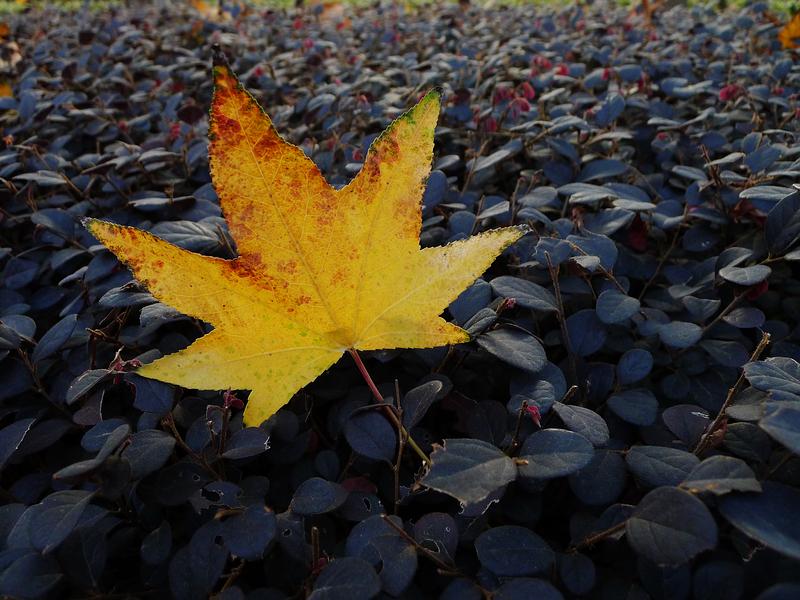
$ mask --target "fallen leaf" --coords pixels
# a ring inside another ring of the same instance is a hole
[[[211,16],[217,14],[218,11],[203,0],[191,0],[191,4],[194,9],[205,16]]]
[[[798,47],[797,38],[800,38],[800,13],[796,13],[793,17],[778,33],[778,38],[784,49],[793,49]]]
[[[331,23],[342,22],[345,17],[345,7],[342,3],[336,2],[314,2],[309,7],[313,12],[318,13],[318,17],[322,22]]]
[[[204,0],[191,0],[191,4],[194,10],[205,20],[215,22],[221,22],[230,19],[230,15],[220,8],[220,7],[216,2],[213,4]]]
[[[236,78],[221,55],[217,55],[214,68],[215,86],[210,119],[210,158],[212,178],[239,255],[231,261],[186,251],[139,229],[96,220],[86,220],[87,229],[124,262],[158,300],[214,325],[214,330],[184,349],[138,369],[140,375],[194,389],[252,389],[245,413],[245,423],[256,426],[284,405],[298,390],[333,365],[347,349],[371,350],[407,347],[425,348],[469,341],[469,334],[438,315],[493,262],[497,255],[526,232],[521,228],[496,229],[441,247],[420,249],[421,199],[432,160],[434,131],[440,108],[439,93],[430,91],[417,105],[394,121],[372,144],[359,174],[339,191],[329,185],[315,164],[297,147],[281,139],[268,116]]]

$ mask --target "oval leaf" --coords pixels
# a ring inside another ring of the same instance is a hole
[[[546,429],[535,433],[527,437],[520,451],[520,457],[528,463],[519,466],[520,475],[527,477],[541,479],[547,479],[565,476],[579,470],[591,461],[594,454],[594,449],[591,443],[581,435],[570,431],[558,429]]]
[[[490,283],[495,293],[503,297],[515,299],[518,305],[526,308],[543,311],[556,311],[557,307],[554,295],[547,289],[531,281],[511,276],[502,276],[492,279]]]
[[[547,362],[546,354],[541,344],[531,335],[516,329],[498,329],[483,334],[477,338],[478,344],[484,349],[506,363],[528,372],[535,373],[541,370]]]
[[[698,554],[716,547],[718,533],[717,526],[712,515],[702,502],[687,492],[671,487],[661,487],[652,491],[645,496],[626,523],[626,532],[628,540],[636,553],[657,564],[664,565],[676,565],[688,562]]]
[[[421,481],[426,486],[449,495],[457,499],[463,504],[473,504],[483,500],[492,493],[515,479],[518,473],[513,461],[495,446],[483,441],[471,439],[449,439],[444,441],[444,446],[436,448],[431,456],[431,466],[429,471]]]
[[[635,315],[639,310],[640,304],[638,299],[628,296],[615,289],[603,291],[598,298],[597,303],[596,310],[598,318],[604,323],[609,324],[619,323]]]
[[[764,481],[763,492],[759,494],[743,494],[729,495],[722,499],[719,506],[723,516],[739,530],[775,551],[800,561],[800,522],[797,518],[797,508],[800,504],[800,491],[776,482]]]
[[[555,556],[552,550],[543,539],[528,529],[520,526],[509,525],[491,528],[480,535],[475,541],[475,549],[481,564],[498,576],[519,577],[544,572],[553,564]]]

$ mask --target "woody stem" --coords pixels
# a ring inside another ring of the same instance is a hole
[[[727,417],[727,410],[734,400],[745,381],[745,372],[743,369],[733,387],[729,389],[727,396],[716,417],[706,429],[694,450],[694,455],[701,455],[709,446],[712,438]],[[752,354],[748,362],[754,362],[758,360],[770,341],[770,334],[764,332],[761,340]]]
[[[378,389],[366,368],[357,350],[349,347],[348,352],[354,360],[359,371],[374,397],[383,408],[385,413],[396,427],[402,436],[406,439],[408,444],[420,458],[426,466],[430,466],[430,459],[425,453],[417,444],[402,424],[395,411],[394,407],[387,403]]]

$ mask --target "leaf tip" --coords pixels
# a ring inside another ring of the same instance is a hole
[[[494,230],[500,235],[507,241],[501,250],[503,250],[517,241],[527,234],[532,232],[534,230],[527,224],[518,224],[511,226],[489,231],[490,234]]]
[[[436,86],[428,91],[423,97],[423,101],[433,101],[440,102],[444,92],[442,87]]]
[[[212,45],[212,63],[214,67],[224,67],[228,68],[230,67],[228,59],[224,52],[221,49],[219,44],[216,43]]]
[[[443,94],[442,88],[434,87],[429,90],[418,102],[417,107],[427,110],[431,110],[437,120],[441,107],[441,101]]]
[[[453,340],[451,340],[451,344],[467,343],[472,341],[473,337],[468,331],[460,327],[457,328],[461,331],[457,331],[455,335]]]
[[[82,217],[80,220],[81,225],[87,230],[94,235],[97,224],[101,222],[97,219],[88,217]]]
[[[521,237],[533,231],[531,227],[527,224],[519,224],[514,226],[520,233],[520,237]]]
[[[214,96],[216,100],[217,93],[221,88],[224,89],[236,87],[239,83],[239,81],[231,66],[227,56],[216,43],[212,48],[212,57],[214,88]]]
[[[409,109],[399,117],[385,131],[389,131],[396,122],[403,120],[408,120],[411,124],[415,124],[418,120],[422,119],[422,123],[427,121],[431,128],[432,133],[439,115],[441,107],[441,100],[442,92],[441,88],[434,87],[420,97],[414,106]]]

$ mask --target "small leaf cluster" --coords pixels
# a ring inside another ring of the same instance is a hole
[[[364,7],[335,12],[247,10],[211,20],[184,3],[129,6],[83,15],[39,7],[11,19],[0,70],[12,84],[12,96],[0,98],[0,272],[0,595],[23,598],[142,596],[194,598],[572,598],[794,598],[800,557],[800,220],[799,70],[796,54],[780,49],[775,22],[759,2],[732,13],[680,8],[658,13],[650,30],[624,10],[609,6],[552,8]],[[532,229],[454,302],[444,315],[470,332],[473,341],[449,348],[380,351],[363,356],[385,402],[378,403],[347,356],[259,427],[243,426],[244,391],[207,392],[183,389],[140,377],[136,367],[191,343],[211,327],[158,302],[79,223],[88,216],[137,226],[188,250],[224,258],[237,256],[208,173],[207,149],[210,43],[219,43],[286,137],[303,148],[335,186],[344,185],[360,168],[370,141],[422,91],[438,85],[445,105],[436,134],[436,156],[423,201],[422,246],[438,246],[499,225],[526,224]]]

